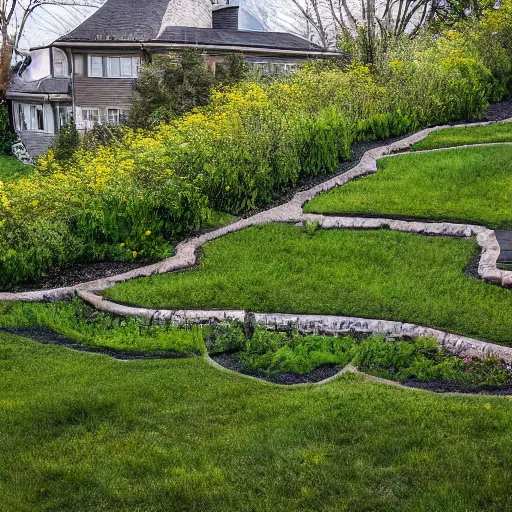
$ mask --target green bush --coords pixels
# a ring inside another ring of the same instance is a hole
[[[411,340],[397,339],[388,339],[384,336],[376,335],[370,336],[358,342],[351,336],[301,335],[295,332],[282,332],[272,331],[257,327],[252,337],[247,338],[241,325],[235,322],[231,324],[220,324],[212,328],[211,332],[205,338],[207,351],[213,355],[224,353],[234,353],[247,369],[254,371],[263,371],[268,375],[291,373],[300,375],[309,373],[324,365],[329,365],[341,368],[351,363],[365,373],[383,378],[404,382],[412,380],[427,382],[452,382],[468,386],[512,384],[512,368],[501,361],[495,359],[481,360],[469,357],[461,358],[447,353],[444,349],[440,349],[436,340],[425,338]]]

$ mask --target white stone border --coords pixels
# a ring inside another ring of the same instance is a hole
[[[243,320],[247,312],[226,310],[219,311],[159,310],[131,307],[109,301],[96,294],[119,283],[136,278],[188,269],[197,263],[197,250],[207,242],[249,227],[275,222],[299,223],[316,221],[322,229],[388,229],[421,234],[461,237],[475,237],[482,250],[478,271],[481,278],[506,287],[512,286],[512,271],[504,271],[496,268],[500,250],[494,231],[481,226],[465,224],[426,222],[411,222],[389,219],[346,217],[331,217],[322,215],[306,214],[302,211],[302,206],[318,194],[345,184],[354,179],[377,172],[377,160],[406,149],[436,130],[453,128],[453,125],[426,129],[393,143],[367,151],[356,166],[350,170],[305,191],[299,192],[287,203],[178,244],[175,255],[158,263],[122,274],[65,288],[21,293],[0,293],[0,301],[19,301],[34,302],[63,300],[77,294],[84,300],[99,310],[125,316],[145,317],[171,321],[176,324],[220,321]],[[274,322],[295,322],[295,327],[306,332],[305,325],[314,330],[334,333],[362,329],[371,332],[419,337],[432,336],[449,351],[465,355],[484,357],[495,356],[512,362],[512,348],[497,345],[411,324],[356,318],[315,315],[257,314],[258,322],[266,324],[269,318]],[[511,144],[507,143],[490,143],[437,149],[431,151],[490,145]],[[491,125],[495,122],[460,124],[456,128]]]

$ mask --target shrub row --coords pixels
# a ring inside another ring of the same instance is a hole
[[[428,31],[413,40],[400,40],[374,70],[354,63],[343,70],[312,63],[289,79],[267,83],[243,82],[237,86],[213,92],[210,104],[150,131],[127,129],[108,145],[91,151],[79,150],[68,163],[62,164],[51,151],[40,160],[37,171],[30,177],[11,184],[0,184],[0,287],[5,289],[14,283],[41,275],[51,267],[74,261],[94,261],[104,259],[160,258],[170,254],[172,243],[206,224],[213,210],[239,214],[266,204],[296,186],[300,177],[332,171],[348,156],[354,141],[374,140],[407,133],[428,125],[458,120],[473,120],[481,117],[489,103],[504,97],[508,93],[512,66],[512,50],[509,43],[512,26],[512,6],[506,1],[500,10],[487,13],[481,20],[468,22],[455,30],[436,33]]]

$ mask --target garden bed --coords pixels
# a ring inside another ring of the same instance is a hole
[[[290,385],[320,382],[334,376],[349,365],[379,381],[441,393],[464,393],[498,395],[512,395],[512,365],[496,359],[482,360],[475,358],[452,355],[439,346],[436,340],[423,338],[418,339],[394,337],[357,332],[342,336],[304,335],[292,331],[286,332],[271,331],[258,327],[247,333],[248,327],[235,322],[230,324],[218,324],[205,333],[205,345],[215,363],[236,372],[277,384]]]

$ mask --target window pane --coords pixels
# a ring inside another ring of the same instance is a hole
[[[42,108],[37,107],[37,129],[42,131],[43,129],[44,131],[44,123],[43,112]]]
[[[119,109],[108,109],[108,123],[118,125],[119,123]]]
[[[110,58],[110,72],[109,76],[114,77],[120,77],[121,75],[120,62],[120,58]]]
[[[102,77],[103,75],[103,70],[102,57],[95,56],[91,56],[91,63],[90,76],[93,77]]]
[[[132,60],[132,77],[138,77],[140,65],[140,58],[138,57],[133,57]]]
[[[121,76],[124,77],[132,77],[132,59],[128,57],[129,58],[121,58]]]
[[[74,69],[75,75],[79,76],[83,76],[84,72],[84,60],[83,55],[75,55],[74,58]]]

